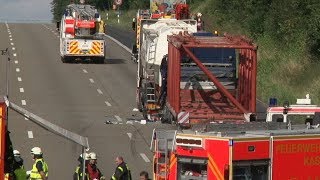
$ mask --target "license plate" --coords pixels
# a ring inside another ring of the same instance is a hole
[[[89,49],[89,45],[87,44],[83,44],[82,47],[82,49]]]

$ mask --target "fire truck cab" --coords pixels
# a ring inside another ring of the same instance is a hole
[[[276,102],[275,100],[274,102],[275,104],[271,103],[270,102],[271,106],[267,110],[267,114],[266,121],[269,122],[275,121],[280,122],[300,123],[310,123],[310,125],[313,125],[320,124],[320,107],[316,105],[312,105],[311,103],[311,99],[307,93],[306,98],[302,99],[297,99],[296,104],[290,105],[287,100],[287,102],[285,102],[283,106],[276,106]]]
[[[174,131],[154,130],[153,138],[151,144],[151,148],[154,152],[153,165],[154,175],[153,179],[158,180],[193,180],[198,179],[207,180],[221,180],[225,179],[234,180],[275,180],[294,179],[298,180],[315,179],[319,179],[320,157],[320,129],[316,126],[298,125],[294,125],[289,128],[288,124],[280,122],[250,122],[252,123],[234,124],[209,124],[203,127],[198,126],[197,128],[185,131]]]

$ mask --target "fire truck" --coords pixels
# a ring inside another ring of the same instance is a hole
[[[203,126],[199,126],[191,130],[176,131],[154,130],[150,149],[154,151],[153,164],[153,179],[158,180],[217,180],[303,180],[313,180],[320,179],[320,131],[319,124],[311,125],[294,125],[289,123],[277,122],[249,122],[244,124],[217,123],[213,123]]]
[[[303,122],[312,124],[320,122],[320,107],[316,105],[311,104],[311,99],[309,95],[307,93],[306,98],[302,99],[297,99],[296,104],[292,104],[291,106],[287,100],[283,105],[284,106],[276,106],[276,104],[272,104],[270,105],[272,106],[267,109],[267,114],[266,121],[269,122],[275,121],[280,122],[284,122],[299,123]]]
[[[58,22],[57,27],[60,32],[60,54],[62,62],[66,63],[71,62],[75,60],[87,60],[98,63],[103,63],[105,58],[105,42],[103,37],[104,31],[104,26],[102,22],[101,18],[97,10],[94,6],[83,4],[76,4],[72,3],[67,6],[60,22]]]
[[[145,31],[143,46],[141,48],[141,57],[138,63],[137,92],[137,100],[138,108],[146,119],[153,120],[160,120],[163,122],[176,123],[183,125],[224,121],[247,121],[254,119],[252,115],[256,110],[256,84],[257,62],[257,46],[251,41],[245,38],[226,34],[223,36],[216,36],[211,33],[194,33],[180,31],[178,34],[169,35],[165,34],[165,40],[163,40],[161,28],[156,28],[156,33]],[[168,41],[168,46],[164,41]],[[168,47],[168,50],[163,49]]]
[[[142,31],[145,26],[147,26],[151,25],[155,23],[159,20],[161,19],[184,20],[190,20],[189,14],[189,7],[185,0],[165,0],[161,1],[161,3],[158,1],[150,0],[150,9],[140,10],[138,10],[135,18],[133,18],[132,29],[135,31],[136,35],[136,43],[133,45],[132,50],[132,60],[135,62],[139,61],[140,57],[141,45],[144,40],[143,34]],[[196,24],[196,21],[187,21],[185,22]]]

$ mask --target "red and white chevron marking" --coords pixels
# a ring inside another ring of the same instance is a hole
[[[180,112],[178,115],[178,123],[189,123],[189,112]]]

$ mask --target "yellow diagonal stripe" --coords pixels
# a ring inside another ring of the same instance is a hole
[[[219,179],[223,180],[223,176],[219,169],[217,165],[210,154],[208,154],[209,162],[210,165],[211,163],[214,170],[215,171],[213,171],[215,175],[217,172],[217,176],[215,176]]]

